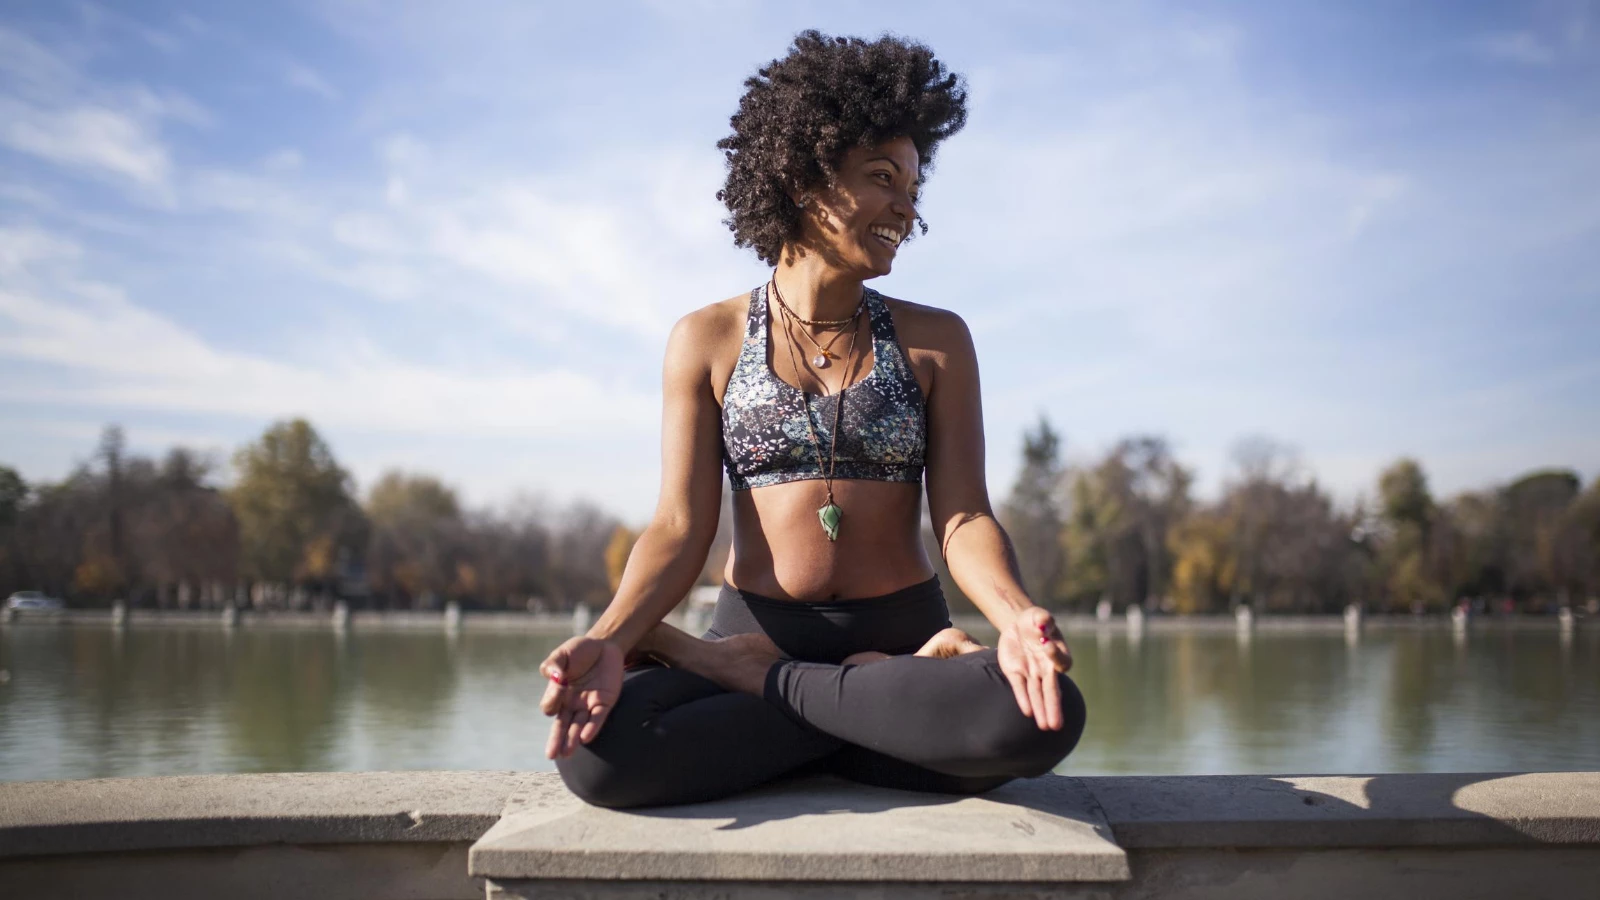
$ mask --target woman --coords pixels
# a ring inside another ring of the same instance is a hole
[[[968,793],[1048,771],[1074,747],[1084,724],[1084,702],[1066,673],[1072,658],[1050,614],[1030,601],[986,493],[978,369],[968,329],[954,313],[882,296],[863,282],[889,273],[901,242],[911,239],[919,187],[940,142],[965,124],[965,89],[924,46],[897,38],[845,39],[799,34],[789,54],[749,78],[730,136],[720,142],[730,167],[722,198],[737,245],[752,248],[775,272],[765,285],[686,315],[671,331],[664,366],[663,481],[657,512],[634,546],[615,598],[588,633],[565,642],[540,667],[550,681],[541,709],[556,718],[547,749],[571,790],[595,805],[621,807],[707,801],[804,768],[895,788]],[[733,544],[710,630],[699,639],[660,623],[699,575],[716,530],[724,468],[733,489]],[[939,583],[919,538],[923,477],[933,526],[952,578],[1001,633],[996,649],[983,648],[950,625]]]

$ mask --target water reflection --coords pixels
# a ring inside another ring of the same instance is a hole
[[[548,769],[541,753],[547,726],[536,705],[543,686],[535,667],[561,636],[473,633],[42,627],[0,629],[0,667],[11,674],[0,686],[0,780],[246,771],[420,769]],[[1075,676],[1090,706],[1084,742],[1061,770],[1074,773],[1369,772],[1600,769],[1600,632],[1472,631],[1463,638],[1446,628],[1315,635],[1234,632],[1176,634],[1103,629],[1074,637]]]

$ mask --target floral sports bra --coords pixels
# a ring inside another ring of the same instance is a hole
[[[801,391],[778,378],[768,362],[769,324],[766,284],[751,293],[746,338],[724,395],[722,411],[723,460],[733,491],[801,480],[822,479],[824,474],[803,417]],[[890,312],[880,293],[864,287],[874,358],[872,372],[844,390],[833,478],[919,483],[922,479],[926,445],[925,399],[896,336]],[[825,397],[807,394],[813,427],[826,465],[839,393]]]

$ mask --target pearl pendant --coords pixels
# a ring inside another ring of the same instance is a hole
[[[822,354],[819,354],[812,358],[811,362],[814,367],[819,369],[828,367],[830,363],[826,355]]]

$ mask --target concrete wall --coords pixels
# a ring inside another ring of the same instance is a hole
[[[288,897],[359,898],[577,897],[680,898],[783,897],[940,898],[1269,898],[1575,897],[1600,895],[1600,773],[1442,775],[1045,778],[1020,781],[980,797],[909,794],[816,777],[779,783],[715,804],[631,812],[600,810],[575,801],[552,774],[422,772],[213,776],[0,784],[0,898]]]

